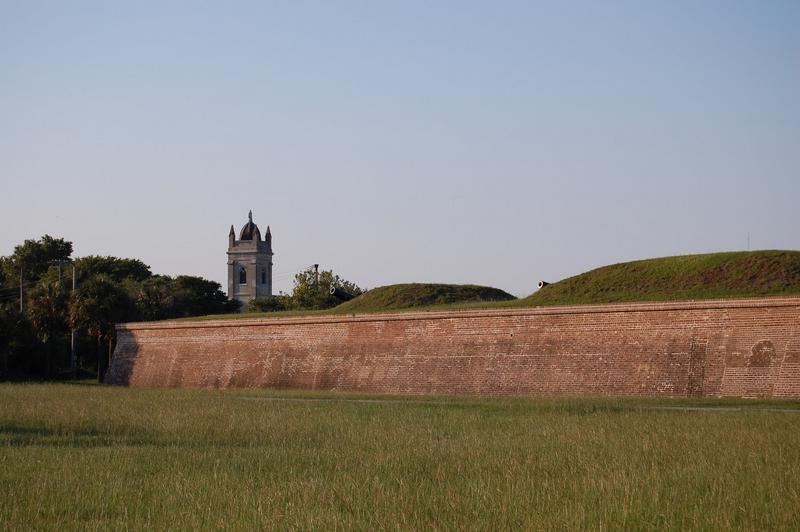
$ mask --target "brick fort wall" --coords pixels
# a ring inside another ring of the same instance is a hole
[[[800,298],[763,298],[688,302],[648,303],[326,316],[119,324],[117,344],[105,382],[133,386],[210,387],[276,387],[390,393],[508,395],[587,395],[800,397]]]

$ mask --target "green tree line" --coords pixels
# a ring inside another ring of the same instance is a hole
[[[218,283],[201,277],[181,275],[174,277],[153,274],[149,266],[137,259],[102,256],[72,257],[72,242],[45,235],[37,240],[27,240],[15,247],[12,255],[0,257],[0,378],[56,378],[70,373],[71,331],[76,329],[78,339],[79,369],[97,372],[101,377],[115,340],[115,323],[131,321],[145,321],[231,312],[238,310],[239,303],[229,301]],[[73,267],[75,272],[76,288],[72,288]]]

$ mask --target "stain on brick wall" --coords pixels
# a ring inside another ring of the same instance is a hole
[[[509,395],[594,395],[800,397],[800,298],[765,298],[717,301],[621,304],[560,307],[306,317],[142,323],[118,325],[118,342],[106,382],[134,386],[233,387],[277,387],[391,393]]]

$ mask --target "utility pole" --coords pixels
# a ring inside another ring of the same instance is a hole
[[[71,330],[71,352],[70,363],[72,374],[73,379],[77,379],[77,374],[78,366],[77,362],[76,339],[76,329],[73,327]],[[72,272],[72,291],[74,292],[76,288],[76,269],[73,263]]]
[[[319,285],[319,271],[318,273],[319,264],[314,264],[315,274],[315,282],[318,287]]]
[[[20,264],[20,282],[19,286],[20,290],[20,314],[24,313],[24,286],[23,282],[24,276],[23,272],[24,266]]]

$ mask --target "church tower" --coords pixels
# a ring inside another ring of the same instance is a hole
[[[246,310],[248,302],[253,298],[272,295],[272,259],[271,232],[268,225],[263,241],[259,228],[252,220],[252,210],[248,215],[248,222],[241,228],[238,241],[232,225],[229,233],[228,262],[228,300],[239,300],[242,304],[242,310]]]

